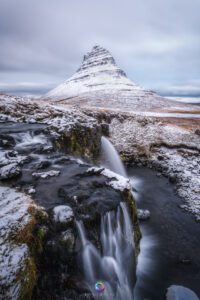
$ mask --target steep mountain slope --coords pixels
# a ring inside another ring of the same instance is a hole
[[[92,51],[85,55],[81,66],[73,76],[57,87],[45,95],[43,99],[47,99],[54,102],[60,102],[66,104],[70,104],[84,106],[88,106],[127,110],[138,111],[157,109],[166,107],[170,107],[175,104],[176,106],[183,107],[182,105],[171,101],[159,96],[155,93],[151,91],[145,90],[127,78],[126,74],[117,66],[115,61],[109,51],[99,46],[94,46]]]

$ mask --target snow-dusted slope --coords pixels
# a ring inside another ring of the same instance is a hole
[[[88,54],[84,56],[83,61],[81,66],[73,76],[47,94],[48,97],[54,97],[54,99],[60,99],[72,97],[80,95],[83,93],[88,92],[103,90],[110,90],[115,89],[122,90],[133,90],[137,92],[142,89],[127,78],[125,73],[117,66],[114,59],[109,52],[105,49],[99,46],[95,46]]]
[[[145,90],[127,78],[126,74],[117,66],[115,61],[109,51],[99,46],[94,46],[92,51],[85,55],[81,66],[73,76],[57,87],[46,94],[43,98],[51,101],[84,106],[107,107],[117,109],[142,111],[143,110],[156,109],[162,107],[168,107],[173,105],[173,103],[151,91]]]

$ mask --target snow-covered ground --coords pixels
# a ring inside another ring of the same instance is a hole
[[[165,120],[147,117],[128,115],[123,117],[122,113],[112,119],[110,126],[110,134],[111,140],[126,162],[141,164],[143,164],[155,169],[167,177],[176,184],[177,193],[182,197],[183,201],[182,208],[193,213],[198,221],[200,218],[200,137],[197,124],[193,125],[192,121],[185,126],[183,121],[173,124]]]
[[[190,118],[200,119],[200,113],[178,113],[178,109],[177,112],[170,112],[172,113],[168,112],[148,112],[150,111],[144,112],[135,112],[135,114],[149,117],[153,117],[168,118],[187,118],[185,119]]]
[[[200,97],[165,97],[168,99],[184,103],[197,104],[199,105],[200,103]]]
[[[122,176],[116,173],[111,171],[111,170],[104,168],[92,167],[90,168],[89,168],[87,172],[90,173],[94,173],[101,174],[105,176],[110,179],[111,179],[107,184],[116,190],[122,191],[127,190],[131,190],[131,184],[129,179]]]
[[[14,189],[9,188],[0,186],[0,254],[0,299],[4,299],[13,300],[18,299],[20,293],[21,285],[21,281],[20,274],[22,275],[26,266],[27,260],[29,257],[29,250],[27,244],[20,243],[15,241],[15,239],[18,234],[31,220],[31,216],[28,211],[28,209],[32,204],[31,199],[23,194],[18,192]]]

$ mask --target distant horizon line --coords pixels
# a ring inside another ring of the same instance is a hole
[[[38,97],[42,96],[48,92],[49,90],[49,88],[39,89],[35,88],[37,89],[14,89],[4,90],[0,90],[0,94],[5,94],[13,96],[29,96]],[[149,89],[155,92],[160,96],[166,97],[170,97],[187,98],[200,98],[200,94],[198,92],[197,94],[193,93],[183,93],[185,94],[172,92],[169,91],[168,93],[162,92],[162,90],[156,89]]]

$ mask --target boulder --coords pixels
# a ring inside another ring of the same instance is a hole
[[[3,180],[9,179],[20,175],[21,173],[21,169],[18,165],[17,163],[13,163],[9,164],[5,166],[0,169],[0,179]]]
[[[68,223],[72,221],[74,217],[74,215],[73,211],[70,206],[64,205],[60,205],[55,207],[54,206],[53,213],[53,218],[55,222],[62,223]]]
[[[172,285],[167,289],[166,300],[199,300],[199,299],[195,293],[191,290],[188,288],[181,286],[176,285]]]
[[[146,209],[139,209],[137,210],[138,214],[138,219],[141,220],[146,220],[150,218],[150,211]]]
[[[67,230],[61,233],[61,238],[60,240],[62,244],[66,247],[68,253],[73,253],[73,250],[75,242],[75,237],[73,231],[70,229]]]
[[[34,216],[30,213],[35,207],[30,198],[22,193],[18,192],[14,189],[7,187],[0,187],[0,202],[1,206],[0,215],[0,235],[1,239],[0,246],[0,299],[14,300],[21,299],[30,299],[33,287],[35,286],[37,279],[37,273],[35,259],[31,254],[35,244],[32,242],[33,232],[37,222]],[[37,242],[36,237],[33,242]]]

